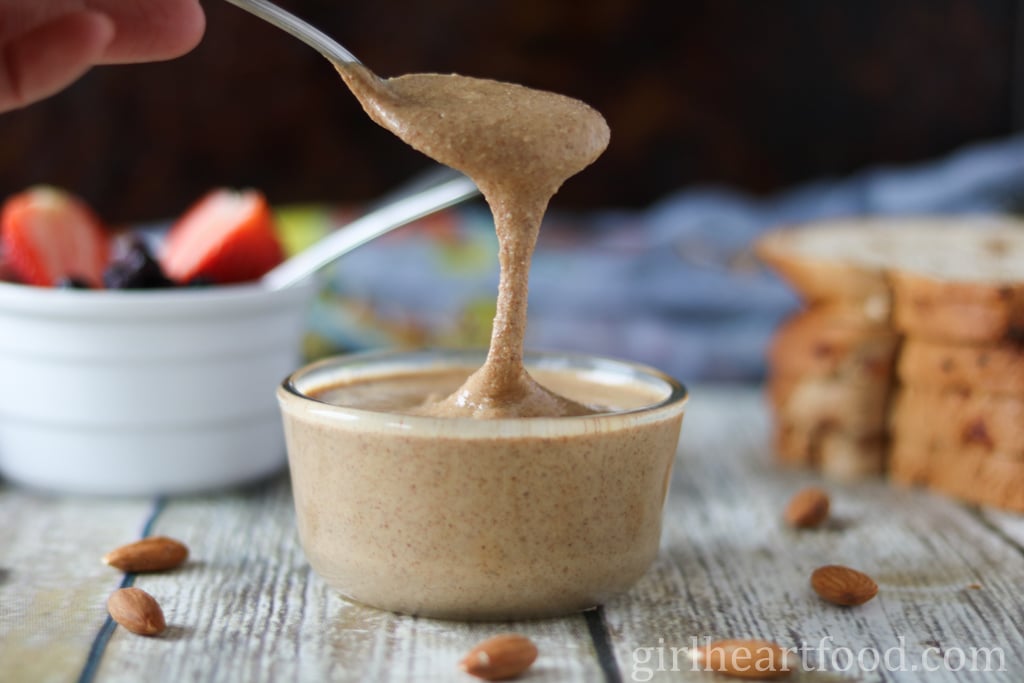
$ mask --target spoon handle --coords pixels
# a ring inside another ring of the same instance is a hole
[[[300,282],[344,254],[385,233],[440,210],[457,204],[477,195],[479,190],[469,178],[461,174],[456,174],[448,179],[389,202],[337,230],[308,248],[296,254],[266,273],[261,279],[263,286],[273,290],[282,289]]]
[[[361,62],[345,48],[316,28],[276,5],[266,0],[225,0],[243,9],[292,35],[316,50],[331,62],[353,63],[357,64]]]

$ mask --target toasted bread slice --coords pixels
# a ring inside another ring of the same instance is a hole
[[[887,465],[894,480],[923,483],[964,499],[1024,510],[1024,349],[1024,317],[1024,221],[1005,217],[954,217],[849,219],[768,232],[756,245],[758,255],[792,285],[813,310],[835,305],[864,319],[862,328],[833,324],[836,347],[814,357],[815,329],[810,319],[787,323],[780,331],[769,354],[772,375],[768,390],[777,421],[776,445],[781,458],[821,467],[828,434],[877,436],[882,444],[888,427],[894,445]],[[879,373],[856,372],[854,359],[874,354],[851,329],[870,329],[872,323],[892,327],[891,334],[905,335],[898,371],[905,385],[895,403],[886,395],[893,383]],[[996,475],[1011,477],[1014,485],[992,484]],[[851,463],[868,460],[852,454]],[[854,443],[846,436],[836,443]],[[994,493],[978,492],[987,485]]]
[[[982,454],[920,444],[913,436],[897,436],[893,438],[889,464],[889,476],[895,482],[911,485],[922,485],[929,489],[966,501],[982,505],[989,505],[1024,513],[1024,461],[990,457]]]
[[[829,479],[840,481],[852,481],[881,476],[885,472],[888,453],[888,436],[884,434],[857,435],[834,432],[823,438],[819,453],[819,469],[823,476]]]
[[[905,385],[893,397],[890,430],[894,438],[912,439],[914,443],[928,448],[978,454],[997,458],[1024,461],[1024,396],[1000,395],[980,392],[936,391]]]
[[[844,380],[825,377],[803,376],[772,376],[767,385],[767,396],[777,420],[802,425],[825,425],[837,431],[860,434],[872,434],[885,432],[887,424],[888,399],[890,391],[889,382],[870,377],[859,380]]]
[[[1024,397],[1024,346],[1007,343],[996,345],[971,345],[934,342],[908,337],[902,345],[898,362],[897,376],[903,383],[922,389],[1018,396]]]
[[[1024,340],[1024,229],[1020,235],[1022,245],[1014,251],[1020,267],[1016,281],[993,280],[984,282],[961,280],[947,280],[906,271],[893,270],[889,275],[893,290],[893,323],[897,330],[909,336],[937,341],[974,344],[1021,344]],[[993,269],[990,274],[995,278],[1001,274],[992,263]]]
[[[778,329],[769,347],[768,360],[773,376],[807,376],[858,379],[874,379],[887,382],[892,375],[899,338],[888,326],[867,319],[857,311],[844,306],[823,305],[811,307],[792,316]]]
[[[799,423],[780,419],[776,424],[774,444],[776,457],[784,464],[817,469],[827,478],[847,481],[882,475],[884,470],[887,450],[887,436],[880,433],[852,433],[843,431],[828,423]]]

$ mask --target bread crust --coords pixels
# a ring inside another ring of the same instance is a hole
[[[872,320],[883,321],[897,308],[903,309],[900,329],[938,339],[989,341],[1010,338],[1024,328],[1024,221],[1009,217],[981,215],[949,217],[904,217],[839,219],[786,227],[764,233],[754,244],[755,253],[795,289],[807,303],[840,302],[861,306]],[[972,313],[979,319],[965,321],[960,315]],[[947,304],[956,310],[948,315],[942,310]]]
[[[882,323],[888,319],[891,306],[890,289],[883,272],[879,269],[837,259],[809,258],[794,248],[794,241],[799,239],[800,231],[808,228],[778,230],[767,233],[754,243],[755,254],[793,288],[804,301],[812,305],[823,303],[838,303],[861,311],[866,318]]]

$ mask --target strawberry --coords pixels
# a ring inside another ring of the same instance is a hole
[[[103,271],[109,258],[110,241],[98,218],[82,200],[62,190],[46,186],[36,186],[8,198],[0,211],[0,234],[6,262],[22,283],[40,286],[52,286],[63,279],[79,280],[93,287],[101,287]]]
[[[215,189],[199,200],[173,225],[167,236],[160,258],[161,266],[168,277],[181,285],[200,277],[221,284],[242,282],[258,278],[283,260],[283,249],[278,239],[270,209],[263,195],[255,190],[234,191],[226,189]]]

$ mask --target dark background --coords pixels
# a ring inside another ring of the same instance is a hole
[[[871,164],[895,164],[933,158],[972,141],[999,137],[1024,129],[1024,0],[466,0],[282,0],[282,4],[334,36],[384,77],[415,71],[455,72],[518,82],[583,98],[604,113],[612,129],[612,146],[594,166],[568,182],[554,202],[563,207],[643,206],[673,190],[697,183],[716,182],[763,194],[814,177],[842,175]],[[173,216],[213,185],[263,188],[273,203],[362,201],[377,196],[427,164],[424,158],[369,121],[326,61],[304,45],[224,2],[207,0],[208,31],[201,45],[189,56],[167,63],[97,68],[60,95],[0,118],[0,196],[39,182],[61,185],[87,198],[109,222],[140,221]]]

